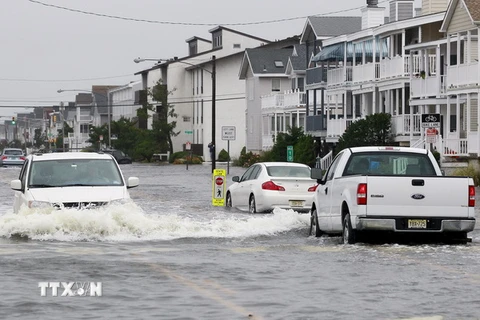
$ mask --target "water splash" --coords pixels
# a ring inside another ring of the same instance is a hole
[[[8,238],[19,236],[35,240],[76,241],[111,241],[115,242],[130,241],[168,240],[182,238],[238,238],[271,235],[295,229],[305,228],[309,222],[308,216],[288,210],[275,209],[273,214],[251,215],[222,212],[213,212],[206,218],[204,211],[196,217],[194,213],[187,215],[176,213],[146,213],[135,203],[118,206],[110,206],[93,210],[79,210],[69,209],[45,211],[26,209],[17,214],[9,213],[0,216],[0,237]]]

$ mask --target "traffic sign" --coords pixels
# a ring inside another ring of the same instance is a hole
[[[235,140],[236,138],[236,127],[234,126],[222,126],[222,140]]]
[[[425,128],[439,128],[440,126],[440,114],[422,114],[421,117],[422,123],[422,127]]]
[[[213,184],[212,193],[212,205],[215,206],[224,206],[225,204],[225,200],[226,182],[225,184],[226,178],[226,170],[224,169],[215,169],[213,175],[213,179],[212,186]]]
[[[185,134],[193,134],[193,131],[191,130],[185,130]]]
[[[287,146],[287,161],[289,162],[293,162],[294,155],[293,150],[293,146]]]
[[[187,150],[191,150],[191,143],[187,141],[185,145],[185,149]]]

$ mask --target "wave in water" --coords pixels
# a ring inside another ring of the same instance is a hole
[[[0,237],[7,238],[14,236],[20,236],[35,240],[76,241],[135,241],[168,240],[182,238],[238,238],[271,235],[296,229],[304,228],[309,225],[309,215],[296,213],[289,210],[274,209],[273,214],[259,215],[232,214],[232,213],[217,214],[210,219],[205,219],[203,212],[201,219],[195,219],[195,215],[184,216],[176,214],[146,214],[136,203],[131,203],[120,206],[112,206],[90,210],[76,210],[70,209],[49,211],[47,212],[27,210],[22,211],[18,214],[8,213],[0,216]]]

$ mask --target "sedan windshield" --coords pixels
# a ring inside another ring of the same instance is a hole
[[[114,161],[109,159],[69,159],[67,160],[59,160],[37,161],[32,162],[28,185],[31,188],[59,187],[78,186],[120,186],[124,184],[120,173]]]

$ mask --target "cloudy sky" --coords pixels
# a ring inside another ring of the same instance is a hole
[[[135,57],[152,58],[168,58],[187,55],[187,45],[185,40],[194,36],[210,39],[209,30],[221,24],[230,28],[269,40],[281,39],[301,33],[307,16],[332,13],[336,15],[360,15],[360,8],[366,4],[366,0],[306,0],[298,1],[264,0],[134,0],[0,0],[0,110],[0,121],[12,116],[17,112],[25,112],[27,106],[51,105],[74,100],[75,92],[56,93],[60,89],[91,89],[91,85],[122,85],[139,79],[134,73],[152,66],[154,62],[133,63]],[[379,0],[380,6],[388,6],[388,1]],[[416,0],[418,7],[422,0]],[[112,18],[106,16],[115,16],[123,18]]]

